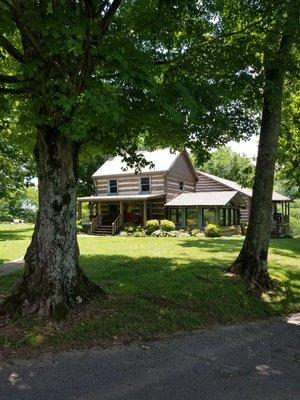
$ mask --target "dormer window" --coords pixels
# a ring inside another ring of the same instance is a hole
[[[184,191],[184,181],[179,181],[179,191],[182,192]]]
[[[117,180],[113,179],[115,180],[109,180],[109,193],[112,194],[118,194],[118,184]]]
[[[150,178],[148,177],[142,177],[144,178],[140,178],[140,188],[142,193],[149,193],[150,191]]]

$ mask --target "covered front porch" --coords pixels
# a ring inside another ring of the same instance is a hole
[[[125,195],[103,196],[94,196],[78,198],[78,211],[77,216],[78,220],[82,220],[83,216],[82,211],[82,203],[88,203],[89,210],[88,221],[90,225],[89,233],[96,234],[115,234],[125,225],[145,225],[147,220],[157,218],[161,219],[165,217],[165,207],[164,209],[165,198],[165,194],[142,194],[140,195]]]
[[[272,236],[277,237],[281,237],[286,236],[290,234],[290,204],[291,200],[285,200],[281,201],[273,201],[272,204],[272,230],[271,232]]]

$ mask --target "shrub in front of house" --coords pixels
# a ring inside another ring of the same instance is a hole
[[[134,231],[134,227],[131,225],[124,225],[123,231],[127,233],[128,234],[132,234]]]
[[[146,227],[145,225],[146,231],[146,232],[149,236],[150,235],[155,231],[159,229],[159,221],[155,219],[153,220],[148,220],[146,223]]]
[[[119,236],[124,237],[126,237],[130,235],[125,231],[120,231],[119,234]]]
[[[214,224],[209,224],[205,227],[204,232],[204,233],[206,237],[210,237],[214,238],[216,237],[220,237],[222,232],[221,228],[218,225]]]
[[[190,237],[190,233],[186,231],[179,231],[178,233],[178,237],[182,238],[186,237]]]
[[[134,237],[144,237],[146,236],[146,232],[144,231],[139,230],[135,231],[132,235]]]
[[[162,231],[166,231],[166,232],[170,231],[174,231],[176,227],[174,222],[169,220],[164,219],[166,220],[161,220],[160,223],[160,227]]]
[[[173,231],[167,231],[163,232],[165,233],[165,236],[170,237],[178,237],[180,236],[180,232],[176,230],[171,230]]]
[[[190,233],[192,235],[190,236],[195,236],[195,237],[200,233],[200,229],[196,228],[194,229],[192,229]]]
[[[156,237],[161,237],[165,236],[165,232],[160,229],[158,229],[151,233],[151,236]]]

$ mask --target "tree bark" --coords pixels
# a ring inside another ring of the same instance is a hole
[[[2,312],[9,313],[13,312],[32,313],[37,313],[42,316],[47,317],[62,318],[70,308],[78,303],[86,302],[92,296],[103,297],[104,293],[101,288],[89,281],[79,266],[79,250],[77,241],[76,222],[76,194],[78,145],[65,137],[55,129],[47,127],[38,128],[36,149],[39,186],[39,210],[31,243],[25,256],[25,269],[22,281],[1,308]]]
[[[248,227],[247,232],[243,246],[237,258],[229,268],[230,271],[243,277],[249,284],[249,290],[256,294],[261,294],[263,291],[271,289],[273,285],[268,273],[268,251],[271,233],[272,213],[272,198],[276,157],[281,118],[282,98],[285,72],[287,68],[287,61],[292,43],[291,36],[287,34],[283,34],[281,38],[279,47],[277,53],[271,56],[268,54],[265,55],[265,81],[263,106],[258,153]]]

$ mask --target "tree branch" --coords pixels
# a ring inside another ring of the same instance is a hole
[[[24,94],[29,92],[31,90],[28,88],[6,88],[0,87],[0,95],[1,93],[6,94]]]
[[[25,58],[23,54],[18,50],[2,35],[0,35],[0,46],[4,49],[5,49],[7,53],[11,55],[15,60],[21,63],[23,63],[25,62]]]
[[[110,25],[111,21],[113,17],[117,11],[122,1],[123,0],[113,0],[107,12],[104,17],[101,25],[101,29],[102,33],[101,37],[106,33]]]
[[[0,82],[5,83],[19,83],[28,82],[28,80],[21,78],[23,77],[17,76],[13,76],[0,74]]]

